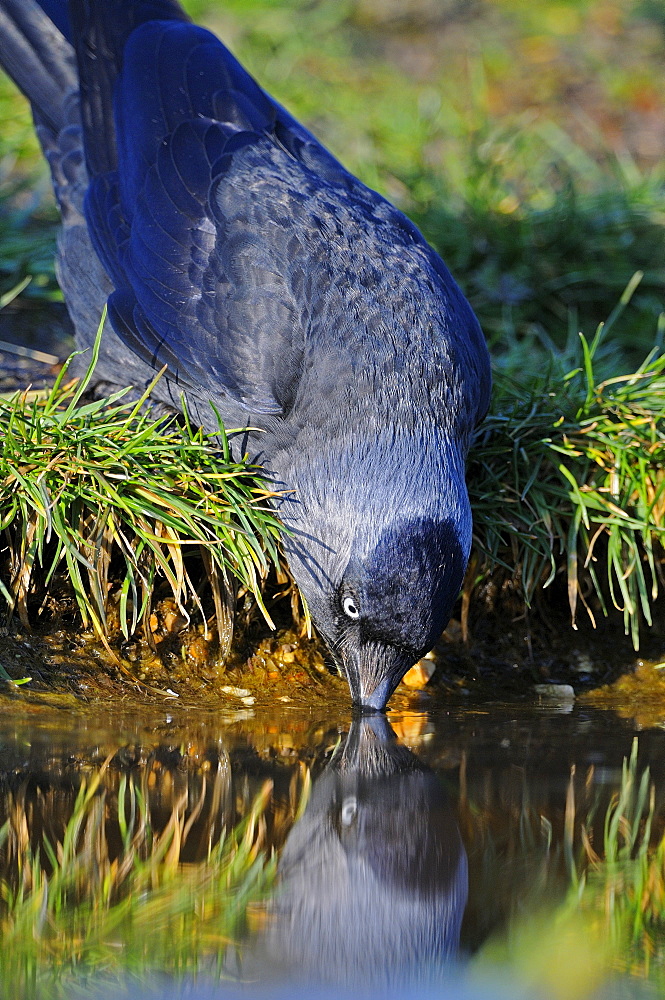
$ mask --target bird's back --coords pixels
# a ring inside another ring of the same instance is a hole
[[[312,136],[267,95],[214,36],[179,17],[134,23],[164,4],[106,4],[78,5],[77,46],[86,155],[91,182],[85,208],[93,244],[114,286],[108,307],[115,332],[134,354],[154,368],[167,364],[167,380],[204,404],[207,399],[238,417],[242,411],[274,428],[274,418],[300,421],[323,420],[327,400],[332,419],[346,412],[359,420],[408,422],[420,414],[467,435],[487,407],[486,349],[475,318],[446,268],[403,214],[351,176]],[[110,63],[100,79],[95,43]]]

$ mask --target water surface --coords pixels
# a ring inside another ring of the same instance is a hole
[[[630,755],[637,725],[610,712],[575,705],[511,704],[450,706],[440,702],[428,710],[358,718],[333,710],[330,715],[282,706],[271,711],[218,712],[178,708],[86,711],[27,697],[5,699],[0,709],[0,824],[17,821],[18,802],[31,846],[62,841],[80,786],[103,768],[105,847],[111,860],[122,853],[122,839],[117,830],[118,799],[132,782],[145,798],[155,834],[165,829],[176,809],[188,831],[178,854],[184,867],[205,858],[222,833],[247,816],[260,793],[266,798],[253,836],[265,856],[277,852],[277,875],[270,892],[251,902],[237,942],[220,942],[218,964],[181,969],[190,990],[218,990],[219,976],[250,992],[286,983],[297,989],[367,990],[378,997],[397,987],[423,992],[447,982],[453,995],[489,995],[485,986],[469,986],[468,969],[475,970],[484,950],[534,919],[549,937],[548,920],[571,892],[571,860],[585,841],[601,853],[606,810],[621,783],[623,761]],[[639,733],[637,771],[649,767],[652,781],[654,829],[663,813],[665,731],[653,727]],[[611,968],[575,991],[551,992],[550,972],[538,986],[547,995],[590,997],[616,988]],[[5,844],[0,857],[2,877],[15,885],[18,860]],[[624,995],[639,996],[646,982],[618,977]],[[496,991],[513,972],[494,957]],[[183,988],[170,976],[154,988],[165,993]]]

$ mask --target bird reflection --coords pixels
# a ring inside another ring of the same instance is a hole
[[[320,982],[369,986],[436,977],[457,953],[461,922],[467,897],[467,858],[451,806],[436,774],[398,741],[385,718],[379,715],[358,718],[314,786],[306,809],[289,834],[278,867],[279,878],[265,941],[272,959],[285,967],[286,974]]]

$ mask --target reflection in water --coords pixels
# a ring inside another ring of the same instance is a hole
[[[61,997],[84,993],[97,974],[125,985],[99,994],[110,997],[267,1000],[356,997],[360,983],[367,997],[484,997],[515,996],[520,974],[512,958],[490,965],[491,985],[482,991],[452,967],[466,895],[466,858],[453,817],[435,773],[445,778],[469,855],[469,892],[460,944],[474,965],[487,940],[528,931],[523,951],[530,983],[559,984],[563,953],[568,982],[589,980],[590,934],[575,932],[582,960],[575,966],[568,943],[544,922],[541,937],[533,933],[532,914],[554,911],[571,886],[565,856],[582,856],[582,839],[602,851],[606,810],[622,786],[622,759],[630,754],[635,729],[628,721],[577,704],[567,716],[529,705],[477,706],[398,718],[395,725],[421,759],[399,745],[384,718],[357,720],[348,732],[347,714],[317,722],[308,709],[279,708],[250,719],[187,710],[104,717],[48,710],[39,713],[15,699],[0,711],[0,884],[0,997],[38,995],[20,989],[18,963],[31,981],[61,983]],[[640,732],[638,774],[649,764],[654,785],[654,832],[665,827],[665,730]],[[269,878],[256,851],[281,853],[279,893],[271,904],[272,919],[266,930],[264,896]],[[227,834],[228,856],[216,850],[221,832],[249,814],[259,795],[261,804],[242,836],[244,862]],[[65,826],[78,831],[62,854],[76,877],[56,879],[44,838],[54,847],[65,840]],[[263,928],[261,945],[230,946],[247,926]],[[31,851],[49,880],[47,895],[35,893],[36,866],[26,862]],[[297,820],[306,774],[316,775],[308,807]],[[78,794],[100,780],[80,815]],[[218,982],[240,971],[240,983]],[[10,903],[25,898],[15,913]]]
[[[287,838],[278,866],[279,886],[272,904],[266,942],[271,958],[308,980],[369,985],[430,976],[455,956],[459,943],[460,927],[467,896],[467,859],[451,806],[437,776],[399,743],[383,715],[357,719],[313,787],[309,804]]]

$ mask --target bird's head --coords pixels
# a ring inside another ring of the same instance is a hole
[[[291,533],[284,539],[291,570],[309,606],[313,622],[325,640],[340,671],[346,676],[354,704],[381,711],[406,671],[435,644],[444,629],[462,585],[471,539],[471,516],[462,461],[455,456],[438,453],[435,460],[410,467],[411,475],[394,478],[396,469],[404,470],[404,462],[375,469],[344,454],[333,475],[303,476],[303,483],[296,483],[295,499],[282,513]],[[306,489],[311,480],[319,484],[316,489]]]

